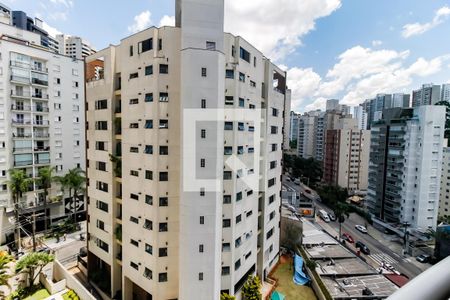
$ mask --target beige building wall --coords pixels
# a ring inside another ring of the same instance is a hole
[[[440,190],[440,196],[438,216],[441,217],[446,216],[450,216],[450,147],[444,147],[443,149],[442,170]]]

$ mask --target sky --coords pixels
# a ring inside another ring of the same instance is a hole
[[[338,99],[344,104],[355,106],[378,93],[410,92],[425,83],[450,83],[450,0],[256,0],[225,0],[225,31],[240,35],[253,44],[275,63],[287,70],[288,84],[292,91],[292,110],[300,112],[324,108],[326,99]],[[46,28],[50,33],[61,32],[86,38],[96,49],[106,48],[109,44],[117,44],[123,38],[148,26],[174,25],[174,0],[0,0],[14,10],[22,10],[32,17],[39,16],[46,24]]]

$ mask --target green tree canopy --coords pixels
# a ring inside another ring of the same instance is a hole
[[[12,260],[13,262],[13,257],[9,255],[6,251],[2,251],[1,253],[0,251],[0,286],[6,286],[10,287],[8,281],[11,276],[8,272],[9,267],[8,266],[8,262],[9,264]],[[3,293],[0,290],[0,297],[4,297]]]
[[[42,270],[46,265],[54,260],[54,256],[43,252],[33,252],[26,255],[18,261],[16,265],[15,270],[17,274],[23,273],[28,275],[28,287],[32,287],[36,279],[42,271]]]
[[[261,284],[260,279],[256,276],[250,275],[244,285],[242,289],[242,292],[245,300],[260,300],[262,295],[261,294]]]
[[[220,297],[220,300],[233,300],[237,299],[235,297],[230,295],[226,293],[222,293]]]
[[[316,185],[321,179],[323,175],[322,163],[312,158],[305,159],[297,156],[293,155],[284,154],[283,159],[285,171],[291,171],[292,176],[296,178],[307,178],[311,187],[315,187]]]

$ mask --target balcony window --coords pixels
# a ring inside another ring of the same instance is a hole
[[[168,65],[166,64],[160,64],[159,67],[159,73],[162,74],[168,74]]]
[[[233,130],[233,122],[225,122],[224,125],[224,129],[227,130]]]
[[[166,92],[160,92],[159,95],[159,101],[162,102],[168,102],[169,100],[169,94]]]
[[[231,146],[228,146],[224,147],[224,154],[227,155],[231,155],[233,154],[233,150]]]
[[[153,102],[153,93],[146,93],[145,96],[144,100],[146,101],[144,102]]]

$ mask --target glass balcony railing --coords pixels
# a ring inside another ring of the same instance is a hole
[[[32,78],[31,83],[32,81],[32,84],[42,85],[44,86],[48,86],[48,80],[45,80],[37,78]]]
[[[34,135],[35,138],[48,138],[50,137],[49,133],[41,132],[35,132]]]
[[[30,78],[21,76],[13,75],[11,75],[10,80],[16,82],[29,84],[30,82]]]
[[[49,95],[44,93],[33,93],[32,97],[34,98],[41,99],[49,99]]]
[[[31,111],[31,106],[27,105],[18,105],[12,104],[11,106],[11,110],[22,111]]]
[[[33,165],[33,160],[23,160],[21,161],[14,161],[14,165],[15,167],[24,166]]]
[[[31,125],[32,123],[32,121],[28,119],[12,119],[12,123],[18,125]]]
[[[13,138],[31,138],[32,136],[32,134],[30,133],[13,133]]]
[[[34,125],[43,126],[47,126],[49,125],[49,121],[47,120],[34,120],[33,123]]]
[[[31,94],[30,91],[18,90],[11,90],[11,96],[18,97],[30,97]]]
[[[11,60],[10,63],[11,66],[16,67],[29,69],[30,68],[30,64],[28,63],[15,60]]]

